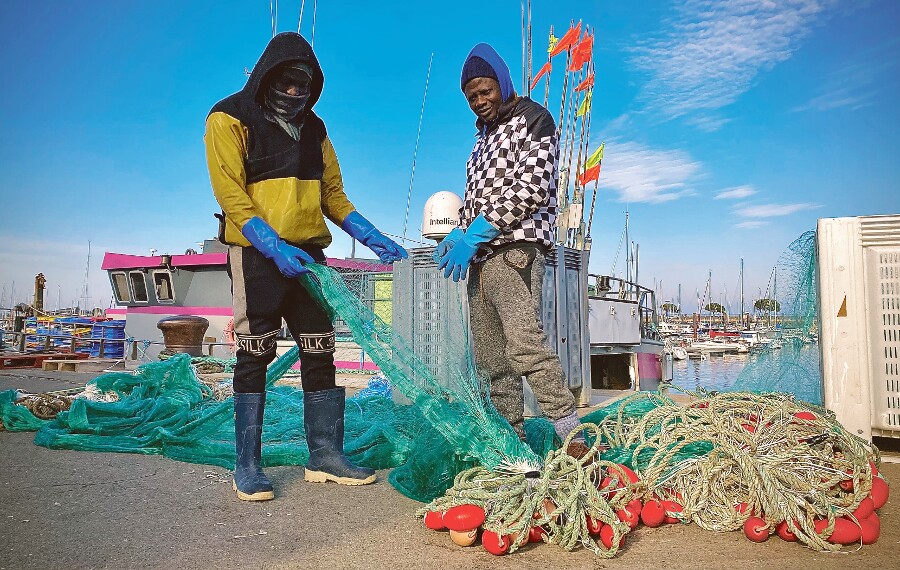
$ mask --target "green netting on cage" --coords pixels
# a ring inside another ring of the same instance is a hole
[[[733,385],[726,391],[746,391],[758,393],[778,392],[791,394],[801,400],[818,405],[822,404],[823,398],[820,374],[820,352],[818,344],[818,322],[819,308],[816,285],[816,232],[808,231],[792,242],[779,258],[773,273],[772,295],[763,300],[768,305],[762,308],[768,310],[775,332],[775,338],[760,349],[752,351],[744,368]]]
[[[478,464],[493,470],[503,466],[534,467],[557,443],[551,423],[541,419],[526,422],[528,445],[522,443],[491,403],[484,384],[476,377],[465,334],[445,335],[443,350],[453,356],[439,373],[423,363],[406,343],[378,315],[380,308],[367,306],[335,270],[316,265],[305,284],[332,312],[332,317],[343,319],[357,341],[390,382],[365,390],[347,400],[345,428],[345,451],[352,462],[378,469],[395,468],[388,477],[392,485],[411,498],[427,502],[445,491],[459,472]],[[199,381],[190,357],[178,354],[165,361],[143,364],[135,373],[109,373],[91,381],[84,397],[74,398],[68,411],[61,412],[51,421],[39,420],[24,407],[15,405],[16,391],[0,393],[0,419],[10,431],[38,430],[34,442],[50,448],[159,454],[178,460],[234,468],[233,402],[225,392]],[[308,458],[303,421],[303,391],[293,386],[275,384],[296,362],[300,351],[295,347],[275,361],[268,369],[262,460],[264,466],[303,465]],[[463,319],[461,302],[457,298],[454,318]]]

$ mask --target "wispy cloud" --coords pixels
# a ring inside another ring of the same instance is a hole
[[[716,0],[682,0],[672,21],[665,23],[670,32],[665,36],[637,48],[633,63],[651,75],[640,96],[654,110],[669,118],[677,118],[693,113],[692,123],[705,130],[716,130],[727,120],[714,113],[709,119],[701,116],[732,103],[751,87],[756,76],[790,57],[818,17],[835,0],[734,0],[726,3]]]
[[[872,58],[870,54],[866,54],[865,60],[842,66],[836,69],[824,80],[820,93],[805,103],[794,108],[792,112],[819,111],[827,111],[845,107],[855,110],[870,105],[883,87],[886,78],[895,77],[897,64],[896,60]]]
[[[736,224],[735,227],[745,229],[752,229],[764,226],[769,224],[771,222],[759,220],[753,220],[751,221],[747,221],[741,222]]]
[[[735,208],[734,213],[741,217],[755,219],[786,216],[801,211],[820,207],[820,205],[812,203],[796,203],[792,204],[778,204],[742,205]]]
[[[620,143],[613,141],[607,143],[601,178],[602,186],[612,189],[618,193],[619,202],[663,203],[694,194],[693,182],[701,176],[702,166],[684,151],[655,149],[633,142]]]
[[[748,197],[758,193],[752,186],[745,185],[732,188],[720,192],[713,197],[718,200],[723,199],[739,199]]]

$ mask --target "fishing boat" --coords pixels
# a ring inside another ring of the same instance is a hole
[[[191,250],[182,255],[133,255],[110,252],[105,253],[101,268],[107,272],[116,306],[105,311],[107,316],[125,321],[126,336],[132,341],[128,356],[135,360],[154,360],[165,347],[158,324],[161,319],[186,315],[203,317],[210,323],[203,339],[203,351],[205,355],[221,358],[233,357],[233,315],[231,283],[227,273],[227,247],[216,240],[204,240],[201,252],[195,253]],[[327,258],[328,265],[340,272],[378,276],[390,275],[391,267],[372,260]],[[335,361],[338,368],[359,368],[358,349],[351,359]],[[293,343],[280,342],[280,353]],[[285,329],[280,338],[290,338]],[[370,364],[363,363],[362,368],[371,368]]]

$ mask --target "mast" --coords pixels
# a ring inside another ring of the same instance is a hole
[[[637,298],[639,292],[637,282],[638,284],[639,254],[639,244],[635,244],[634,249],[634,284],[635,282],[634,291]]]
[[[773,289],[773,294],[774,328],[777,333],[778,322],[777,319],[778,308],[777,293],[777,264],[773,270],[774,274]]]
[[[727,288],[727,284],[723,284],[723,293],[724,297],[722,305],[723,311],[723,322],[724,332],[727,332],[728,319],[727,316],[728,306]]]
[[[90,301],[89,290],[90,259],[91,259],[91,242],[89,239],[88,244],[88,252],[81,298],[82,302],[84,305],[83,309],[87,310]]]
[[[526,48],[527,44],[526,27],[525,0],[520,1],[521,11],[521,17],[522,57],[522,93],[526,95],[530,95],[529,90],[528,67],[527,63]]]
[[[744,321],[744,261],[741,257],[740,274],[740,320],[741,330],[745,330]]]
[[[631,244],[629,240],[628,221],[629,223],[629,213],[626,205],[625,218],[625,235],[626,257],[626,282],[631,282]]]

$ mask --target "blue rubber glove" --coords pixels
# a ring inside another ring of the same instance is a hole
[[[500,234],[500,230],[490,224],[483,215],[479,215],[469,226],[462,237],[441,259],[439,263],[439,269],[444,269],[444,278],[451,278],[455,282],[465,279],[468,268],[478,249],[480,244],[489,242]]]
[[[383,263],[391,263],[408,257],[408,254],[404,248],[377,230],[373,224],[356,211],[352,211],[341,224],[341,229],[373,251]]]
[[[273,260],[282,274],[292,279],[310,271],[303,266],[307,263],[315,263],[314,259],[306,252],[299,248],[289,244],[279,237],[275,230],[259,217],[253,217],[242,227],[241,232],[248,241],[267,258]]]
[[[440,259],[463,237],[465,232],[460,228],[457,227],[452,230],[437,246],[433,254],[433,259],[436,263],[440,263]]]

